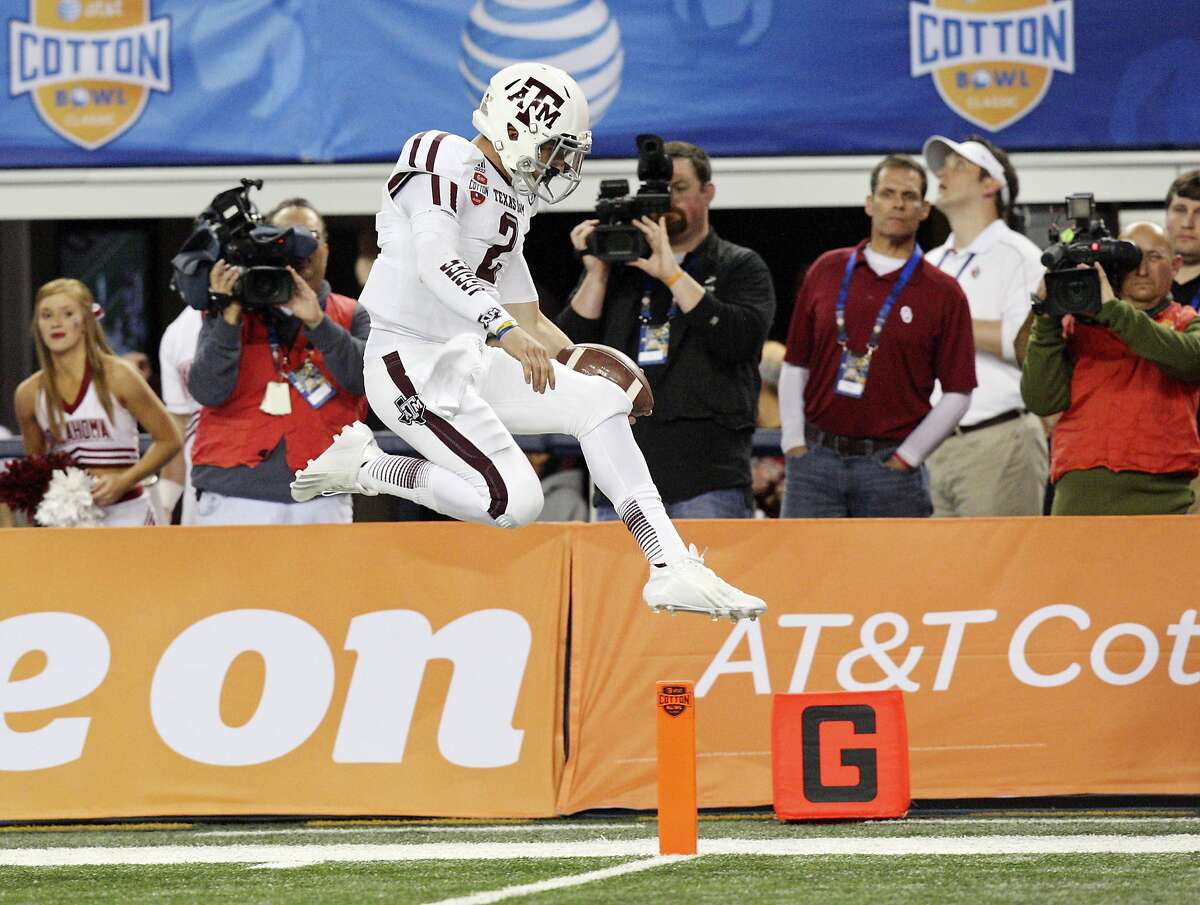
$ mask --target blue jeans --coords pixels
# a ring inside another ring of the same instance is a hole
[[[785,518],[904,517],[929,517],[932,511],[928,474],[924,465],[910,472],[891,470],[884,465],[896,448],[883,449],[866,456],[844,456],[824,447],[812,446],[804,456],[786,458],[786,484],[781,516]]]
[[[703,493],[685,500],[664,504],[665,511],[671,519],[711,519],[722,518],[729,519],[753,517],[753,507],[747,503],[745,488],[726,488]],[[609,503],[596,506],[596,521],[616,521],[618,517],[613,507]]]

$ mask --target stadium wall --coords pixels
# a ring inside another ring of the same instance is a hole
[[[413,815],[531,817],[609,807],[654,808],[653,682],[661,678],[696,682],[701,807],[769,804],[771,693],[901,688],[908,710],[914,799],[1090,794],[1195,794],[1200,791],[1200,726],[1194,718],[1200,674],[1194,583],[1179,552],[1196,548],[1200,529],[1184,519],[1156,518],[1127,518],[938,521],[689,522],[683,530],[722,575],[769,600],[770,610],[758,624],[650,614],[639,599],[646,568],[619,524],[537,525],[515,533],[450,523],[285,527],[0,531],[0,821],[162,815]]]

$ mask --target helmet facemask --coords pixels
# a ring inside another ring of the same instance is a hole
[[[583,161],[591,149],[590,132],[585,132],[582,139],[567,135],[557,135],[541,143],[537,148],[537,159],[523,157],[518,160],[512,173],[515,187],[532,201],[535,196],[551,204],[557,203],[571,194],[580,183]]]

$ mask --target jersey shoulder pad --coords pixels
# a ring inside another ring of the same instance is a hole
[[[415,134],[407,140],[402,150],[394,172],[422,172],[456,181],[464,181],[479,161],[485,159],[479,148],[463,137],[443,131],[431,130]]]

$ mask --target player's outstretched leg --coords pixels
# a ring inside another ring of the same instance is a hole
[[[732,586],[707,567],[694,545],[686,546],[668,517],[625,416],[621,414],[608,418],[578,439],[595,483],[614,504],[619,515],[641,547],[650,565],[650,577],[643,590],[643,599],[654,612],[693,612],[736,621],[741,618],[756,619],[766,608],[765,602]]]
[[[421,458],[387,454],[380,450],[369,427],[360,421],[342,429],[323,453],[298,472],[290,486],[293,499],[301,503],[318,495],[357,493],[368,495],[383,493],[406,499],[459,520],[506,527],[515,527],[533,520],[541,509],[542,499],[536,477],[519,451],[513,468],[504,468],[509,455],[497,456],[496,474],[491,483],[509,490],[521,486],[516,500],[506,499],[507,504],[497,511],[495,486],[488,486],[485,478],[480,478],[478,487],[450,469]],[[531,472],[529,480],[522,481],[522,468]]]

